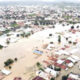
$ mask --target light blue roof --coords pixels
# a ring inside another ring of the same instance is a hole
[[[41,55],[42,54],[44,53],[42,51],[34,50],[33,53],[36,53]]]

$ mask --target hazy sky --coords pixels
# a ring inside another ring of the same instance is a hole
[[[80,0],[34,0],[37,1],[41,1],[52,2],[57,1],[58,2],[63,1],[74,2],[80,2]],[[0,0],[0,2],[5,1],[35,1],[33,0]]]

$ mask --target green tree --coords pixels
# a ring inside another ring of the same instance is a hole
[[[55,80],[53,77],[49,80]]]
[[[57,71],[61,71],[61,68],[57,67],[55,67],[54,70]]]
[[[9,66],[9,70],[10,69],[13,67]]]
[[[37,67],[40,67],[42,65],[38,62],[36,63]]]
[[[61,36],[59,34],[58,39],[58,43],[61,43]]]
[[[8,66],[14,62],[12,59],[9,59],[3,63],[5,64],[3,65]]]
[[[0,45],[0,49],[4,48],[2,47],[4,46]]]

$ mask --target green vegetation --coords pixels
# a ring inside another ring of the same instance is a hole
[[[64,18],[69,19],[73,18],[72,17],[72,16],[67,15],[65,16],[64,17]]]
[[[61,68],[57,67],[55,67],[54,70],[57,71],[61,71]]]
[[[36,63],[37,67],[41,67],[41,64],[38,62]]]
[[[55,80],[53,77],[49,80]]]
[[[9,66],[9,70],[10,69],[13,67]]]
[[[11,27],[18,27],[18,25],[15,21],[11,23]]]
[[[8,60],[4,62],[5,67],[6,66],[10,66],[9,65],[15,62],[11,59],[8,59]]]
[[[70,24],[76,24],[76,22],[70,21],[67,22]]]
[[[29,16],[34,17],[32,16],[36,16],[36,14],[29,14]]]
[[[58,39],[58,43],[61,43],[61,36],[59,34]]]
[[[30,36],[30,32],[29,32],[25,34],[25,38],[26,37]]]
[[[21,37],[25,37],[25,33],[23,32],[21,35]]]
[[[44,69],[43,68],[39,68],[39,70],[44,71]]]
[[[2,47],[4,46],[0,45],[0,49],[4,48]]]
[[[5,34],[6,34],[10,32],[9,28],[8,30],[7,28],[6,30],[2,32]]]
[[[11,24],[11,27],[17,27],[19,25],[17,24]]]
[[[38,62],[36,64],[39,70],[45,71],[43,70],[45,69],[43,69],[41,64]]]
[[[10,36],[8,33],[7,36]]]
[[[29,37],[30,36],[30,32],[26,33],[24,32],[20,35],[23,37]]]

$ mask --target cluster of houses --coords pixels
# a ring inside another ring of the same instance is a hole
[[[75,7],[73,8],[69,6],[64,8],[59,8],[58,6],[52,7],[54,6],[23,6],[25,7],[20,6],[2,7],[4,6],[0,7],[0,46],[7,47],[9,43],[14,43],[16,42],[23,37],[27,37],[29,36],[35,32],[46,29],[47,28],[53,29],[53,32],[52,30],[47,32],[46,33],[45,37],[46,36],[48,32],[50,32],[48,36],[47,37],[48,42],[49,40],[48,46],[45,48],[49,51],[52,51],[54,48],[55,54],[56,56],[48,56],[48,60],[43,61],[47,66],[40,70],[36,71],[36,77],[33,79],[31,80],[53,80],[57,78],[60,74],[61,70],[62,69],[66,71],[75,66],[80,60],[80,58],[78,57],[73,54],[79,52],[80,46],[79,47],[80,43],[79,41],[80,35],[80,23],[79,25],[80,19],[80,11]],[[70,73],[68,76],[67,80],[80,80],[80,75],[74,73]],[[6,76],[4,75],[8,75],[12,72],[5,70],[1,70],[0,73],[0,80],[1,80]],[[32,52],[35,54],[42,55],[43,53],[43,51],[35,50]],[[15,77],[14,80],[22,80],[22,78],[20,77]],[[61,56],[64,55],[68,57],[64,58],[59,59],[60,55]],[[60,46],[60,48],[55,45],[57,43],[61,43],[59,44],[57,44],[58,45]],[[71,48],[73,49],[68,51],[69,48]],[[44,41],[45,43],[45,40]]]
[[[43,66],[45,66],[44,68],[36,72],[36,77],[33,79],[31,80],[38,80],[36,79],[43,80],[56,80],[59,75],[60,77],[60,75],[61,70],[63,70],[68,71],[74,67],[74,66],[78,66],[77,65],[80,60],[80,57],[76,55],[79,54],[80,44],[79,39],[80,41],[80,37],[79,34],[80,36],[80,31],[79,24],[73,25],[67,25],[69,26],[63,25],[65,26],[58,24],[60,25],[56,24],[54,30],[48,29],[48,31],[46,30],[44,34],[47,34],[45,35],[47,40],[47,45],[45,49],[46,49],[47,53],[49,53],[47,57],[49,58],[47,60],[43,60]],[[67,79],[61,79],[64,80],[78,80],[80,79],[80,75],[79,74],[71,73],[69,74],[68,75]],[[60,37],[61,40],[60,41],[62,42],[58,43],[58,39],[59,38],[58,35],[62,37]],[[56,71],[55,68],[62,69],[59,71]],[[37,52],[36,53],[37,54],[42,55],[44,55]],[[43,41],[46,43],[46,40]],[[66,57],[61,57],[61,56],[65,56]],[[60,30],[56,30],[58,29],[60,28]],[[46,67],[45,65],[46,63]],[[51,53],[53,54],[50,54]],[[52,79],[53,78],[55,79]]]
[[[72,73],[71,72],[68,76],[67,80],[80,80],[80,75],[78,74]]]
[[[60,74],[61,70],[62,69],[66,71],[67,69],[67,71],[76,65],[80,60],[80,58],[74,55],[70,55],[66,58],[58,59],[59,57],[58,58],[54,56],[48,56],[48,60],[45,60],[42,62],[46,64],[46,68],[45,66],[43,69],[36,71],[36,77],[31,80],[37,80],[39,77],[39,80],[52,80],[52,78],[55,80],[56,80],[56,79],[61,73]],[[80,75],[76,74],[78,75],[74,74],[71,74],[71,72],[68,77],[69,78],[65,80],[79,80],[80,79]],[[74,77],[74,75],[75,75],[75,76]],[[76,79],[76,77],[77,77],[77,78]],[[43,79],[40,79],[41,78]]]
[[[21,39],[23,37],[27,37],[31,35],[31,30],[32,32],[31,28],[19,28],[21,29],[17,29],[16,31],[11,31],[7,33],[0,36],[0,45],[4,47],[6,47],[10,44],[8,43],[14,43]]]
[[[2,46],[7,45],[3,42],[2,41],[5,41],[2,39],[5,35],[6,38],[6,35],[4,34],[8,34],[10,32],[14,32],[16,33],[12,35],[14,36],[17,35],[22,34],[22,36],[24,36],[23,33],[26,31],[24,31],[25,29],[23,31],[23,32],[18,32],[15,30],[25,27],[25,28],[29,27],[32,27],[32,31],[35,32],[37,31],[35,29],[33,28],[37,26],[38,27],[36,28],[38,32],[40,29],[37,28],[41,28],[45,28],[45,26],[52,27],[54,28],[54,24],[57,23],[63,22],[64,24],[70,22],[74,23],[73,22],[73,21],[78,23],[79,21],[79,11],[75,8],[77,7],[73,8],[69,6],[70,7],[65,7],[65,9],[60,8],[57,6],[58,7],[46,6],[27,6],[21,7],[23,6],[19,7],[21,6],[16,6],[12,7],[14,6],[8,7],[10,6],[5,7],[1,6],[3,7],[0,7],[1,11],[0,9],[0,38],[1,38],[0,40],[2,40],[1,42],[0,45],[4,45]],[[71,30],[73,29],[69,30],[74,33],[75,32],[77,31],[75,30]],[[17,40],[15,40],[14,41],[14,37],[13,37],[11,42],[15,41]],[[77,29],[79,28],[77,25]],[[75,19],[75,20],[72,19],[76,18]],[[28,32],[27,34],[29,34]],[[75,10],[77,11],[74,11]],[[18,38],[15,38],[16,39]]]

